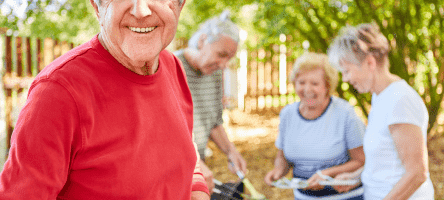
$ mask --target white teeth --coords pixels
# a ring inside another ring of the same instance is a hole
[[[153,31],[155,28],[155,27],[140,28],[132,27],[128,27],[131,31],[139,33],[145,33]]]

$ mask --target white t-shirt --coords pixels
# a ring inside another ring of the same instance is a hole
[[[405,172],[405,168],[400,159],[394,142],[389,131],[389,125],[404,123],[416,125],[421,128],[424,137],[424,141],[427,141],[428,112],[423,101],[416,91],[412,88],[403,80],[392,83],[378,95],[373,94],[372,99],[372,107],[368,119],[368,123],[364,139],[364,151],[366,160],[362,177],[364,188],[364,199],[383,199],[401,178]],[[433,200],[434,196],[434,191],[429,175],[427,180],[409,199]]]

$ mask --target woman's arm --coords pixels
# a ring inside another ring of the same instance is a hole
[[[327,175],[334,178],[337,175],[346,172],[351,172],[355,171],[363,166],[365,162],[365,157],[362,146],[356,148],[348,150],[350,158],[350,160],[344,164],[335,166],[322,170],[322,174]]]
[[[349,152],[350,160],[346,163],[328,168],[321,171],[322,174],[327,176],[334,177],[339,174],[346,172],[353,172],[360,169],[364,165],[365,159],[365,158],[362,145],[359,147],[355,148],[348,151]],[[319,185],[318,182],[324,179],[317,174],[315,174],[307,180],[310,186],[305,189],[314,190],[319,190],[323,188],[323,186]]]
[[[290,166],[286,159],[285,158],[283,151],[284,150],[278,150],[275,161],[274,162],[274,169],[267,173],[264,179],[267,184],[271,186],[272,182],[277,180],[284,176],[289,172]]]
[[[406,172],[390,192],[384,199],[407,199],[427,180],[428,165],[428,161],[426,143],[422,134],[420,127],[410,124],[396,124],[388,126],[396,147],[400,158],[406,170]]]
[[[335,179],[340,180],[360,180],[361,173],[363,172],[364,168],[365,167],[362,167],[357,170],[353,172],[346,172],[339,174],[335,176]],[[352,189],[358,187],[360,184],[360,182],[354,185],[337,185],[333,187],[335,190],[341,193],[343,192],[347,192]]]

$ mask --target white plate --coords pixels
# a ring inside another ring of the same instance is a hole
[[[282,178],[272,183],[272,185],[278,188],[285,189],[300,189],[304,188],[308,186],[308,183],[304,180],[296,178],[291,179],[291,180],[287,178]]]

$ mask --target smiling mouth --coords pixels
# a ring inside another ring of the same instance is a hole
[[[130,27],[128,26],[127,28],[134,32],[139,33],[147,33],[152,31],[157,27],[138,28],[140,27]]]

